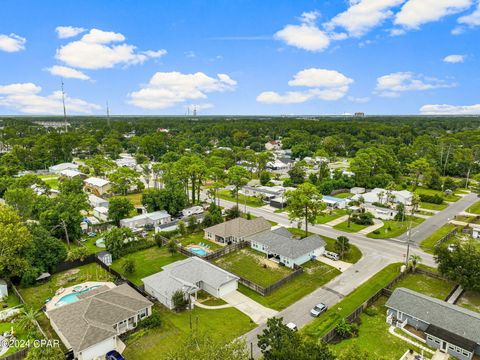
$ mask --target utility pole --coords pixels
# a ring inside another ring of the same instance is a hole
[[[64,120],[65,132],[69,131],[68,130],[67,120],[66,109],[65,100],[64,83],[62,78],[61,80],[61,84],[62,100],[63,108]]]

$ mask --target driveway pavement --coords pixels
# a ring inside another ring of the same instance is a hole
[[[222,297],[227,303],[236,308],[251,318],[255,323],[260,324],[265,323],[267,319],[277,315],[277,311],[266,307],[260,304],[248,297],[237,291],[236,291]]]

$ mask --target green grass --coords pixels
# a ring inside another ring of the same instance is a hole
[[[341,231],[350,232],[355,233],[353,232],[358,232],[372,225],[360,225],[350,221],[350,224],[348,224],[348,221],[344,221],[344,222],[338,224],[332,227],[334,228]]]
[[[461,296],[457,302],[456,304],[460,306],[464,307],[470,310],[475,311],[480,313],[480,292],[469,291],[465,291]]]
[[[141,206],[142,204],[141,199],[142,201],[142,193],[132,193],[124,196],[120,196],[120,197],[124,197],[130,200],[131,203],[135,206]]]
[[[465,222],[467,223],[472,222],[474,221],[476,217],[474,216],[456,215],[453,220],[459,221],[461,222]]]
[[[230,308],[213,310],[203,309],[197,307],[193,310],[180,313],[175,313],[157,305],[157,309],[159,309],[162,321],[162,325],[158,328],[147,330],[141,330],[131,335],[126,341],[127,348],[123,354],[128,360],[155,360],[164,358],[170,352],[179,348],[191,332],[190,327],[190,323],[194,329],[203,332],[208,332],[209,336],[218,338],[226,343],[253,329],[256,325],[245,315],[235,308]]]
[[[335,197],[342,198],[348,198],[352,196],[353,194],[349,192],[345,192],[337,194],[336,193]]]
[[[189,245],[197,245],[202,242],[203,243],[209,245],[210,249],[214,251],[220,249],[222,246],[208,240],[204,239],[204,235],[203,230],[202,232],[198,232],[183,236],[177,237],[174,239],[178,241],[182,244],[182,246],[186,247]]]
[[[13,326],[13,329],[15,333],[16,340],[23,341],[27,340],[28,339],[35,340],[29,336],[28,332],[22,329],[22,327],[18,324],[14,322],[15,323],[7,322],[0,322],[0,334],[3,334],[5,332],[10,332]],[[9,348],[7,352],[1,356],[0,357],[2,358],[6,356],[14,353],[22,349],[23,348],[14,346]],[[19,342],[18,345],[21,345],[21,342]]]
[[[415,191],[415,193],[419,194],[434,195],[438,195],[444,198],[446,200],[444,201],[453,202],[458,201],[461,197],[457,195],[453,194],[454,195],[447,195],[441,191],[419,187]],[[411,190],[411,189],[412,188],[408,189]]]
[[[260,207],[264,205],[263,201],[258,198],[239,194],[239,206],[241,210],[241,205],[243,205],[246,203],[247,206],[254,207]],[[229,190],[219,190],[218,193],[218,197],[221,199],[233,202],[236,202],[236,197],[232,195],[231,191]]]
[[[249,280],[261,286],[266,287],[280,280],[294,271],[287,267],[279,265],[271,261],[267,260],[266,255],[250,248],[245,248],[226,255],[214,260],[214,263],[224,269]]]
[[[317,217],[315,223],[318,224],[324,224],[336,219],[347,214],[346,210],[338,209],[339,210],[334,210],[330,212],[328,211],[318,216]]]
[[[480,201],[477,202],[469,207],[467,210],[467,212],[468,212],[480,215]]]
[[[437,229],[435,232],[425,239],[421,241],[420,246],[423,250],[429,253],[433,253],[434,248],[438,241],[445,236],[450,232],[456,228],[456,226],[452,224],[448,223]]]
[[[443,210],[448,207],[448,204],[444,203],[440,204],[435,204],[431,203],[421,202],[419,206],[420,208],[428,210],[434,210],[439,211]]]
[[[374,239],[378,239],[393,238],[399,236],[407,231],[411,224],[412,228],[415,227],[424,221],[425,219],[418,217],[409,217],[405,221],[385,220],[381,221],[385,224],[374,232],[380,232],[378,233],[371,232],[366,236]]]
[[[453,289],[455,285],[454,283],[447,280],[439,279],[423,274],[417,273],[413,273],[408,275],[396,284],[393,288],[404,287],[438,299],[445,300],[450,293]]]
[[[43,175],[39,176],[43,181],[53,189],[58,190],[59,186],[59,175],[51,174],[47,175]]]
[[[384,359],[399,359],[408,350],[414,346],[388,332],[389,327],[385,319],[386,309],[385,305],[386,297],[382,297],[369,307],[369,311],[360,315],[361,324],[359,328],[359,333],[358,337],[341,341],[337,344],[331,345],[331,349],[338,354],[347,347],[355,344],[361,349],[376,357]]]
[[[21,304],[20,300],[15,294],[12,289],[9,288],[9,292],[8,296],[4,299],[0,301],[0,312],[3,308],[5,304],[8,307],[14,307]]]
[[[167,265],[176,261],[185,259],[184,255],[177,253],[172,256],[166,247],[153,246],[147,249],[132,253],[114,261],[111,268],[124,275],[136,285],[141,285],[142,283],[141,279],[145,277],[161,271],[163,266]],[[135,270],[133,274],[125,275],[122,266],[126,259],[133,259],[135,263]]]
[[[309,323],[302,331],[305,335],[317,340],[335,327],[338,322],[350,314],[371,297],[384,287],[398,275],[401,264],[399,263],[395,263],[387,266],[353,291],[353,292],[331,308],[325,314]]]
[[[267,296],[263,296],[240,284],[239,287],[239,291],[261,304],[265,306],[279,311],[285,308],[309,294],[313,291],[327,283],[340,274],[340,271],[330,266],[318,261],[311,261],[302,265],[304,269],[304,272],[289,282],[277,289]]]

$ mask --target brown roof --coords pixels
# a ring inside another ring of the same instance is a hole
[[[79,295],[79,301],[48,311],[48,316],[50,320],[68,342],[66,345],[71,347],[75,352],[79,352],[92,346],[117,334],[113,327],[117,323],[136,315],[141,310],[154,305],[127,284],[123,284],[111,289],[105,286],[93,290],[89,293]]]
[[[236,237],[240,238],[248,236],[267,230],[271,230],[271,224],[266,220],[262,216],[254,219],[249,220],[242,218],[238,218],[221,223],[205,229],[203,230],[224,238],[227,237]]]

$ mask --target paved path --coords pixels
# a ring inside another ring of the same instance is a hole
[[[352,266],[352,264],[350,263],[339,260],[335,261],[325,257],[326,256],[321,256],[317,257],[317,260],[321,262],[336,268],[341,272],[343,272],[347,270],[348,268]]]
[[[455,220],[452,220],[448,222],[454,225],[464,226],[468,226],[471,225],[467,222]]]
[[[374,224],[359,231],[358,233],[361,234],[365,235],[378,229],[382,227],[383,227],[384,223],[381,220],[377,219],[373,219]]]
[[[458,286],[454,292],[447,300],[447,303],[454,304],[460,296],[464,290],[459,284]]]
[[[396,331],[395,333],[395,328],[394,326],[390,326],[389,329],[389,333],[401,339],[406,342],[411,344],[422,350],[431,354],[435,354],[433,353],[435,352],[425,346],[415,341],[414,341],[407,337],[397,333]]]
[[[260,324],[264,324],[268,318],[276,316],[278,312],[275,310],[266,307],[260,304],[248,297],[237,291],[224,295],[222,298],[224,300],[229,304],[245,314],[251,318],[255,323]]]
[[[233,305],[228,303],[227,304],[219,305],[212,306],[203,304],[200,302],[196,301],[195,300],[194,305],[200,307],[198,308],[202,308],[212,310],[228,308],[233,307]]]
[[[342,216],[329,222],[325,223],[326,226],[328,226],[332,227],[348,220],[348,215],[343,215],[345,216]]]

